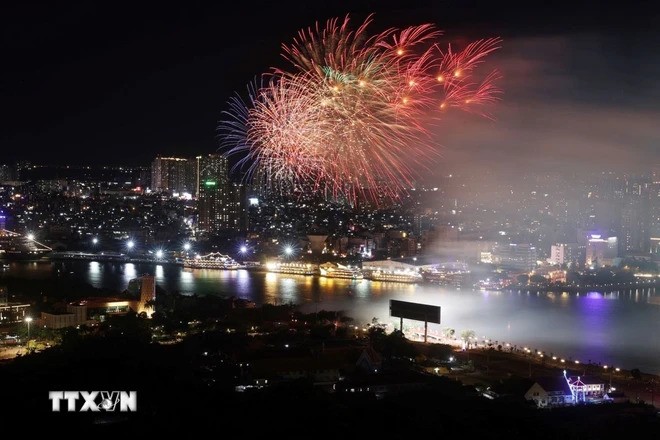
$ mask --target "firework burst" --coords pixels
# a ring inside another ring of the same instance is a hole
[[[271,186],[287,192],[304,187],[353,201],[362,194],[395,199],[411,184],[418,171],[426,166],[437,153],[428,130],[428,123],[446,110],[455,108],[483,114],[483,105],[497,101],[499,91],[493,83],[500,77],[495,70],[479,79],[475,73],[488,55],[499,48],[500,40],[495,38],[476,41],[457,51],[450,45],[443,49],[438,41],[442,33],[429,23],[401,29],[392,28],[371,36],[367,34],[372,16],[352,30],[348,16],[342,20],[334,19],[299,32],[291,44],[282,46],[283,57],[293,66],[291,70],[275,69],[249,88],[249,100],[233,99],[220,128],[224,131],[223,144],[227,155],[241,154],[240,167],[246,166],[248,179],[260,171]]]

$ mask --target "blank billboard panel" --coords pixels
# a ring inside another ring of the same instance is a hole
[[[429,305],[395,300],[390,300],[390,316],[401,318],[440,324],[440,320],[441,310],[440,306]]]

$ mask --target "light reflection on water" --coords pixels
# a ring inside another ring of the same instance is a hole
[[[513,291],[505,292],[462,290],[424,285],[416,285],[293,275],[254,273],[243,270],[223,271],[204,269],[191,270],[169,265],[150,265],[88,262],[66,262],[62,263],[11,263],[10,268],[0,272],[0,286],[5,278],[23,278],[27,287],[31,280],[79,279],[96,287],[120,292],[127,288],[129,280],[143,274],[154,274],[158,287],[187,294],[234,296],[251,300],[257,303],[297,303],[307,312],[325,309],[343,310],[362,324],[376,317],[382,322],[398,325],[398,320],[389,317],[389,299],[398,299],[442,306],[442,325],[429,324],[430,332],[440,332],[442,328],[450,327],[460,331],[470,329],[493,340],[534,348],[566,357],[628,368],[639,368],[644,371],[660,373],[660,302],[654,289],[635,289],[626,291],[575,293]],[[404,326],[413,327],[419,324],[404,322]],[[56,295],[67,292],[49,292]]]

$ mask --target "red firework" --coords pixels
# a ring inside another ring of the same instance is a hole
[[[500,75],[493,71],[479,78],[476,72],[487,56],[499,48],[501,39],[493,38],[476,41],[457,51],[450,45],[443,49],[439,42],[441,32],[429,23],[402,29],[391,28],[370,37],[366,32],[372,21],[371,15],[353,31],[347,15],[343,20],[333,19],[300,32],[290,45],[283,45],[283,55],[293,66],[292,70],[274,69],[267,84],[257,89],[247,105],[232,104],[231,118],[222,125],[230,131],[228,154],[243,154],[243,163],[249,163],[250,173],[261,169],[273,186],[287,191],[304,186],[353,201],[362,194],[368,193],[395,199],[411,185],[418,170],[427,166],[437,153],[428,130],[428,121],[441,116],[443,110],[457,109],[484,114],[483,105],[495,102],[501,92],[493,85]]]

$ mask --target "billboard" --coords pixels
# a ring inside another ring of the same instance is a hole
[[[440,306],[431,305],[394,300],[390,300],[390,316],[395,317],[440,324],[440,318],[441,310]]]

